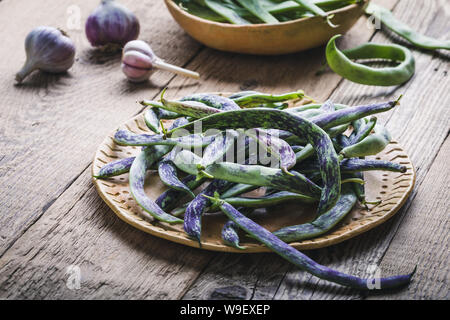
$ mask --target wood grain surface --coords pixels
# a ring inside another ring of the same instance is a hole
[[[383,276],[410,271],[418,263],[418,270],[411,285],[400,292],[369,295],[375,299],[448,299],[448,199],[449,112],[449,53],[441,50],[433,52],[411,48],[416,61],[416,74],[404,86],[383,88],[354,84],[329,71],[316,75],[324,60],[324,47],[290,55],[267,57],[241,55],[221,52],[203,47],[184,33],[172,19],[162,1],[120,1],[137,13],[142,25],[141,38],[149,42],[157,54],[170,62],[200,72],[200,82],[157,71],[150,82],[138,85],[127,83],[120,70],[120,56],[103,54],[91,49],[84,36],[84,21],[96,5],[96,1],[4,0],[0,3],[0,26],[4,41],[1,47],[0,76],[1,104],[0,125],[0,195],[2,202],[0,213],[0,298],[51,298],[200,299],[361,299],[368,297],[359,292],[322,281],[291,266],[274,254],[239,255],[204,251],[172,243],[136,230],[116,217],[98,195],[91,181],[91,164],[96,148],[109,132],[142,110],[137,100],[156,97],[166,85],[175,97],[194,92],[229,91],[252,89],[271,92],[291,91],[300,88],[321,102],[330,96],[334,101],[351,105],[389,99],[404,94],[400,108],[379,117],[410,156],[417,171],[416,186],[403,208],[388,222],[356,238],[334,246],[306,252],[320,263],[359,276],[366,276],[373,266],[380,268]],[[76,64],[64,75],[33,74],[20,86],[14,86],[14,76],[24,62],[23,38],[38,24],[66,28],[77,45]],[[394,14],[419,32],[438,38],[450,38],[448,11],[443,9],[444,1],[397,0],[374,1],[394,10]],[[387,30],[377,31],[368,27],[364,16],[337,45],[341,48],[348,48],[367,41],[405,43]],[[67,283],[73,266],[80,268],[82,279],[79,290],[69,289]],[[78,8],[81,16],[80,27],[76,28],[68,22]]]

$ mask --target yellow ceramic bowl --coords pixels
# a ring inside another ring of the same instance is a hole
[[[184,11],[171,0],[164,0],[172,16],[183,29],[196,40],[212,48],[220,50],[241,53],[267,55],[272,55],[292,53],[316,47],[326,43],[333,35],[346,33],[361,16],[369,0],[366,0],[358,4],[354,4],[329,12],[334,15],[332,22],[339,26],[333,29],[320,17],[309,17],[276,24],[235,25],[215,22],[200,18]]]

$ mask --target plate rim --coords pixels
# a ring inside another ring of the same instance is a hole
[[[103,189],[102,182],[106,187],[108,180],[95,178],[95,165],[103,146],[113,137],[117,129],[115,129],[112,133],[106,136],[96,150],[91,166],[91,178],[96,189],[101,198],[116,215],[122,220],[140,230],[157,237],[188,246],[213,251],[243,253],[273,252],[263,244],[251,243],[244,245],[245,249],[239,249],[223,244],[215,244],[211,242],[202,242],[201,247],[197,241],[189,238],[185,233],[172,229],[170,225],[156,220],[150,222],[143,218],[137,213],[130,214],[124,209],[119,208],[110,197]],[[412,174],[408,180],[408,188],[402,193],[401,197],[387,212],[382,215],[366,218],[368,220],[374,218],[366,223],[362,223],[339,236],[328,239],[326,234],[320,236],[312,239],[305,240],[298,242],[291,242],[290,245],[299,250],[308,250],[322,248],[337,244],[362,234],[378,226],[388,220],[398,212],[408,199],[414,188],[416,180],[416,170],[409,156],[399,144],[394,140],[388,145],[397,144],[407,157],[410,166]],[[129,123],[143,117],[144,110],[138,114],[120,125],[119,127],[124,126]],[[223,96],[227,93],[221,93]]]

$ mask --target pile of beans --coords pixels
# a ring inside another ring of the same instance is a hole
[[[113,138],[117,144],[127,146],[141,146],[142,150],[137,156],[118,160],[104,165],[95,178],[104,179],[129,172],[130,191],[136,201],[148,215],[162,222],[173,224],[182,223],[186,233],[201,244],[202,216],[207,212],[222,211],[230,220],[224,224],[221,236],[225,244],[241,249],[238,233],[239,228],[292,263],[320,278],[359,289],[368,289],[368,279],[362,279],[321,266],[291,246],[290,242],[313,238],[327,233],[347,215],[357,202],[367,206],[362,172],[368,170],[407,171],[404,166],[391,162],[363,158],[381,152],[391,140],[389,133],[372,115],[390,110],[398,105],[398,100],[352,107],[327,101],[322,104],[311,103],[295,107],[290,102],[305,98],[303,91],[274,95],[251,91],[239,92],[227,97],[211,94],[193,94],[178,100],[167,100],[163,91],[160,102],[142,101],[142,105],[151,106],[144,111],[145,123],[154,134],[136,134],[126,130],[118,130]],[[250,219],[254,208],[275,206],[288,201],[317,204],[316,218],[308,223],[284,227],[272,233]],[[154,201],[143,192],[147,170],[157,170],[161,179],[169,188]],[[397,287],[408,283],[414,273],[379,279],[381,288]],[[245,197],[245,193],[263,187],[266,193],[259,197]],[[278,166],[269,166],[261,154],[275,158]],[[162,119],[175,119],[170,129],[164,127]],[[262,152],[251,152],[255,143]]]

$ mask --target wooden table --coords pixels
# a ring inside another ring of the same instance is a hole
[[[214,51],[188,37],[172,19],[161,1],[120,1],[135,11],[141,22],[141,39],[148,41],[158,55],[169,62],[201,72],[201,81],[182,78],[163,72],[156,72],[149,83],[130,84],[120,70],[120,55],[105,56],[91,49],[84,35],[84,21],[99,1],[63,0],[2,0],[0,4],[0,28],[2,36],[0,71],[1,112],[0,117],[0,298],[41,299],[112,299],[208,299],[219,298],[244,299],[448,299],[449,247],[449,172],[448,159],[450,155],[449,124],[449,52],[412,49],[416,62],[416,72],[412,80],[399,87],[374,87],[354,84],[329,71],[316,76],[324,58],[324,47],[293,55],[270,57],[248,56]],[[379,117],[410,155],[417,171],[416,187],[404,207],[389,221],[365,234],[331,247],[306,253],[322,264],[356,275],[367,276],[370,265],[377,265],[385,276],[409,271],[417,264],[418,270],[410,287],[396,292],[366,295],[321,280],[297,269],[274,254],[225,254],[190,248],[154,237],[135,229],[118,219],[99,197],[91,181],[91,162],[97,147],[108,133],[143,109],[136,101],[143,98],[154,99],[166,85],[172,97],[194,92],[256,90],[279,93],[300,88],[320,101],[330,98],[337,102],[353,105],[389,99],[405,94],[400,107]],[[14,76],[24,61],[23,41],[28,32],[38,24],[65,28],[77,44],[76,64],[66,75],[33,74],[20,86],[14,86]],[[392,9],[395,15],[420,32],[438,38],[449,38],[449,17],[443,8],[445,1],[394,0],[375,1]],[[362,18],[338,45],[347,48],[368,41],[405,43],[389,32],[381,32],[368,27],[366,18]],[[79,289],[71,277],[78,272],[82,275]]]

